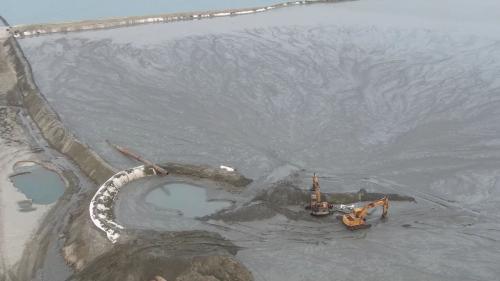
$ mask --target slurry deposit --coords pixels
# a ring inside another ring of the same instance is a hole
[[[293,220],[280,214],[259,217],[250,215],[240,221],[214,219],[158,225],[158,218],[169,211],[149,217],[121,216],[122,212],[144,213],[145,204],[118,206],[116,217],[123,226],[157,230],[191,228],[215,231],[242,249],[236,256],[253,274],[256,280],[317,280],[329,275],[341,280],[429,280],[497,280],[500,273],[499,212],[500,184],[500,5],[494,1],[425,1],[367,0],[331,5],[317,5],[278,10],[249,16],[142,26],[111,30],[39,37],[21,40],[22,47],[32,65],[36,81],[65,124],[114,166],[127,169],[132,163],[106,145],[105,139],[132,146],[150,160],[232,166],[255,181],[242,194],[234,195],[237,210],[259,202],[249,202],[253,196],[294,171],[299,171],[294,183],[307,188],[312,171],[323,175],[322,190],[329,192],[366,190],[406,194],[416,198],[417,203],[392,203],[386,223],[370,217],[372,229],[350,233],[332,217],[321,220]],[[127,196],[139,198],[140,187],[137,192],[129,191]]]
[[[181,215],[186,212],[187,217],[199,216],[212,213],[216,211],[215,206],[219,206],[219,209],[227,205],[221,202],[217,203],[201,202],[197,191],[192,188],[201,189],[188,184],[187,180],[192,181],[193,178],[199,181],[209,181],[212,187],[215,183],[219,188],[224,187],[234,192],[250,183],[251,181],[235,171],[231,172],[221,169],[213,168],[203,165],[193,165],[173,163],[161,164],[169,172],[168,181],[174,187],[174,191],[180,188],[185,189],[185,191],[177,191],[175,196],[165,199],[161,197],[152,198],[150,193],[156,194],[152,189],[158,189],[158,185],[150,189],[138,188],[137,190],[133,188],[137,181],[144,178],[157,175],[157,171],[152,167],[143,165],[118,172],[101,185],[95,193],[90,201],[89,208],[89,214],[93,224],[102,231],[106,233],[107,238],[113,243],[117,243],[125,227],[115,220],[116,214],[122,213],[114,210],[115,201],[125,196],[120,194],[123,187],[130,189],[132,184],[132,194],[142,194],[140,202],[148,205],[155,204],[163,204],[154,208],[162,210],[171,210],[177,208]],[[179,204],[172,201],[183,201],[186,206],[179,208]],[[165,186],[160,188],[165,192],[169,192],[169,188]],[[171,181],[176,175],[182,177],[176,181]],[[125,206],[137,204],[134,202],[124,204]],[[139,221],[143,219],[132,214],[131,217],[137,217]],[[203,191],[205,202],[207,196],[206,192]],[[148,221],[149,214],[144,215]],[[131,211],[137,213],[133,207]],[[125,197],[131,197],[126,194]]]
[[[180,215],[187,217],[201,217],[208,215],[225,208],[229,207],[231,203],[226,201],[216,200],[207,201],[207,192],[204,188],[184,183],[172,183],[156,187],[148,193],[145,198],[146,203],[150,204],[158,208],[164,208],[178,210]]]

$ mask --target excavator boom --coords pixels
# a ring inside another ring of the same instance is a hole
[[[368,213],[368,210],[374,208],[378,206],[383,206],[382,218],[386,218],[389,206],[389,201],[387,197],[371,202],[367,204],[361,208],[355,208],[352,212],[348,214],[344,214],[342,217],[342,222],[348,229],[353,230],[367,228],[371,226],[366,223],[366,217]]]

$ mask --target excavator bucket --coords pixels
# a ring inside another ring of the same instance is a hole
[[[357,217],[356,217],[354,213],[349,213],[351,214],[346,214],[342,216],[342,221],[345,226],[350,230],[355,230],[365,228],[367,228],[371,226],[366,224],[365,223],[364,219]]]
[[[383,208],[382,218],[386,218],[389,205],[387,196],[381,199],[371,202],[363,207],[361,208],[355,208],[352,212],[348,214],[344,214],[342,217],[342,221],[345,226],[350,230],[355,230],[368,228],[372,225],[366,223],[366,218],[369,209],[374,208],[378,206],[382,206]]]

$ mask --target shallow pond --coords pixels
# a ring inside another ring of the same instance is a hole
[[[50,204],[54,202],[64,193],[65,185],[61,178],[56,173],[45,168],[39,165],[31,165],[29,166],[24,166],[16,167],[15,170],[16,175],[11,177],[14,186],[28,198],[32,200],[32,203],[44,205]]]
[[[145,198],[146,202],[160,208],[176,209],[182,212],[183,216],[188,217],[200,217],[211,214],[219,210],[229,207],[231,203],[227,201],[216,200],[207,200],[207,192],[204,188],[184,183],[170,183],[154,189],[147,194]]]

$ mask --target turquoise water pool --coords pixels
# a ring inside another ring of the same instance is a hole
[[[65,184],[57,174],[39,165],[33,165],[31,166],[23,166],[15,168],[15,173],[20,174],[11,177],[14,186],[35,204],[47,205],[56,201],[64,192],[65,188]]]
[[[212,10],[261,6],[282,2],[277,0],[139,0],[84,0],[69,1],[59,0],[3,0],[1,6],[0,15],[7,19],[11,25],[35,23],[39,23],[69,21],[124,16],[129,16],[165,13],[195,11]]]

